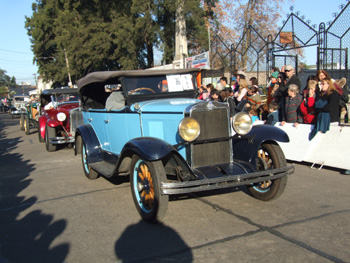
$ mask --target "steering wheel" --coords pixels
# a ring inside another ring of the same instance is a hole
[[[129,92],[129,96],[130,95],[138,91],[143,90],[151,91],[152,93],[156,93],[153,89],[144,87],[139,87],[141,88],[138,88]]]

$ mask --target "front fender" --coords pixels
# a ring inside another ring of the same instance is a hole
[[[275,143],[278,142],[289,142],[289,138],[287,134],[282,130],[276,127],[268,125],[255,125],[252,129],[247,135],[241,138],[237,138],[233,139],[232,143],[233,147],[233,158],[236,159],[252,163],[255,167],[256,164],[257,152],[261,144],[268,141]]]
[[[63,124],[59,121],[54,119],[49,119],[46,124],[50,127],[54,128],[62,125]]]
[[[130,155],[130,152],[139,155],[143,159],[147,161],[154,161],[159,160],[167,156],[171,152],[176,151],[176,149],[170,144],[163,140],[157,138],[151,137],[140,137],[131,140],[125,144],[122,150],[121,155],[122,156],[126,155]]]
[[[79,143],[84,143],[87,155],[86,158],[90,164],[94,163],[99,162],[103,160],[101,146],[96,134],[90,124],[85,124],[80,126],[79,126],[75,134],[75,153],[76,155],[78,151],[80,151],[81,144]],[[81,141],[76,138],[80,136],[81,136]]]
[[[38,131],[43,139],[44,137],[45,139],[45,130],[47,119],[44,115],[42,116],[40,116],[38,120]]]

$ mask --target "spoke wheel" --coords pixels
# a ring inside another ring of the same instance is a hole
[[[46,125],[45,130],[45,141],[46,149],[48,152],[52,152],[57,150],[57,146],[55,143],[55,145],[50,142],[50,138],[57,137],[56,133],[56,129],[48,126],[49,125]]]
[[[162,195],[160,188],[161,182],[166,182],[166,176],[164,167],[161,161],[157,161],[149,162],[143,160],[138,156],[135,155],[132,160],[130,176],[131,188],[132,193],[134,202],[137,209],[139,213],[143,220],[153,223],[154,222],[161,221],[164,217],[167,210],[168,204],[168,195]]]
[[[87,178],[91,180],[97,179],[99,175],[98,174],[97,172],[92,169],[91,168],[88,163],[87,152],[85,145],[82,141],[81,144],[81,150],[82,162],[84,173]],[[76,138],[79,140],[81,140],[81,137]]]
[[[266,143],[267,144],[262,144],[258,151],[257,166],[257,170],[265,170],[279,168],[283,167],[287,165],[283,152],[278,145]],[[287,181],[287,176],[279,179],[273,180],[268,180],[248,186],[250,193],[255,197],[259,199],[264,201],[268,201],[279,197],[283,192],[285,188]]]

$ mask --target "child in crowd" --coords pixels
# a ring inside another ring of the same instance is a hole
[[[253,109],[250,109],[249,111],[249,115],[250,115],[252,119],[252,123],[253,123],[258,120],[259,120],[258,114],[257,110]]]
[[[250,108],[256,110],[258,110],[260,106],[262,101],[260,96],[258,92],[258,87],[257,85],[253,85],[249,90],[248,88],[248,96],[245,96],[245,99],[247,102],[245,106],[245,108],[249,109]]]
[[[304,89],[304,97],[303,101],[300,105],[300,110],[303,115],[303,123],[308,124],[315,124],[317,119],[317,117],[314,106],[315,105],[316,95],[316,91],[317,81],[315,80],[308,80],[308,85],[306,89]]]
[[[220,97],[220,93],[217,89],[213,89],[210,93],[210,97],[212,101],[216,101],[220,102],[221,101]]]
[[[268,108],[269,110],[269,114],[267,116],[267,121],[266,119],[265,124],[271,125],[275,125],[279,120],[278,103],[274,101],[273,101],[269,104]]]

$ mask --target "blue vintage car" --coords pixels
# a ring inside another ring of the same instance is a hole
[[[245,113],[237,113],[231,122],[228,104],[210,101],[203,101],[195,99],[197,91],[197,79],[200,69],[182,69],[180,70],[150,70],[97,72],[91,73],[78,81],[78,87],[84,124],[76,130],[75,149],[76,154],[81,153],[83,169],[87,178],[95,179],[100,175],[107,177],[130,175],[131,190],[135,205],[142,219],[149,222],[160,220],[164,217],[168,206],[169,195],[183,194],[246,185],[253,196],[261,200],[268,201],[281,195],[285,188],[288,174],[294,173],[294,165],[288,166],[278,142],[288,142],[290,138],[280,129],[266,125],[253,126],[249,115]]]

